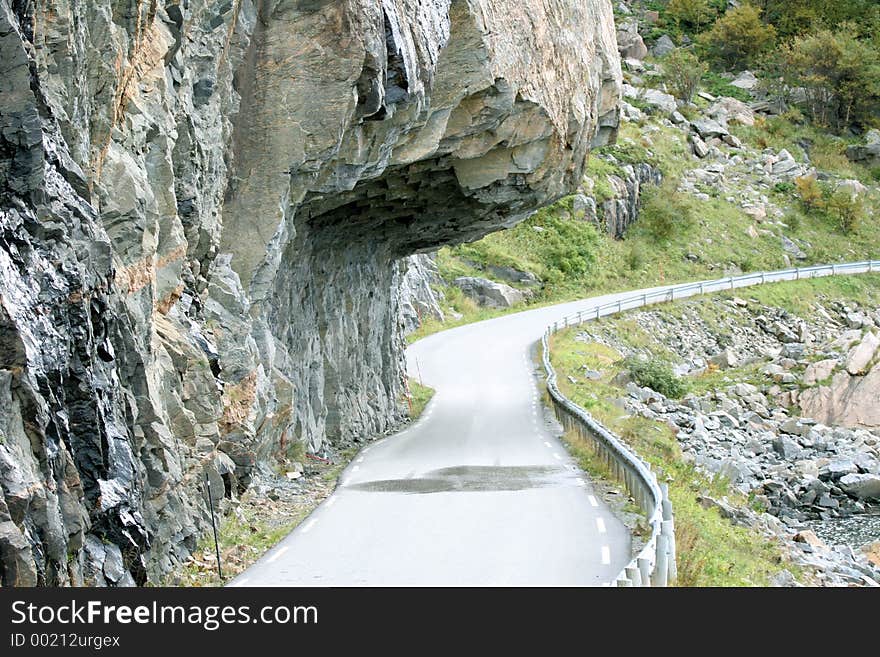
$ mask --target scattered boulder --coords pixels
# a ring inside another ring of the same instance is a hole
[[[743,102],[731,97],[719,97],[707,111],[707,115],[712,118],[725,124],[731,121],[747,126],[753,126],[755,122],[756,116],[755,111]]]
[[[867,332],[862,339],[860,343],[849,352],[846,359],[845,368],[852,375],[860,375],[865,373],[869,365],[874,358],[880,344],[880,339],[874,332]]]
[[[859,499],[880,499],[880,476],[873,474],[860,474],[852,473],[842,476],[838,481],[838,485],[848,494]]]
[[[701,118],[691,122],[691,126],[699,135],[703,139],[710,139],[714,137],[721,137],[728,134],[728,130],[718,122],[712,119],[706,118]]]
[[[751,71],[746,70],[741,72],[737,77],[730,82],[730,85],[747,91],[752,91],[757,87],[759,80]]]
[[[798,260],[803,260],[807,259],[807,255],[803,251],[795,242],[786,236],[784,234],[781,238],[782,247],[785,252]]]
[[[805,385],[813,385],[820,381],[824,380],[830,377],[838,363],[838,359],[826,359],[810,364],[806,369],[803,376],[803,381]]]
[[[642,60],[648,55],[648,49],[638,31],[638,24],[634,22],[622,23],[617,31],[617,38],[618,48],[621,58],[628,59]]]
[[[652,54],[656,57],[662,57],[668,55],[676,49],[676,46],[670,36],[664,34],[655,43],[651,50]]]
[[[468,297],[481,306],[496,308],[507,308],[522,302],[526,299],[523,292],[503,283],[498,283],[487,279],[475,277],[460,277],[453,281],[454,285],[460,289]]]

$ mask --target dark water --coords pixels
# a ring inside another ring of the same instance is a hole
[[[873,514],[856,515],[848,518],[825,521],[816,521],[810,524],[816,534],[828,545],[843,544],[856,549],[863,545],[880,539],[880,512]]]

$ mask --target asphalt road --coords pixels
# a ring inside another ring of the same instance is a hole
[[[339,487],[301,525],[229,585],[240,586],[597,586],[609,583],[630,560],[630,533],[593,492],[588,478],[578,470],[555,435],[541,402],[539,367],[531,361],[534,348],[547,325],[561,317],[625,295],[612,295],[536,309],[437,333],[412,345],[407,352],[409,372],[437,391],[420,420],[401,433],[376,441],[363,449],[340,477]]]

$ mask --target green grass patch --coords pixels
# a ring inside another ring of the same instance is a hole
[[[722,479],[710,480],[682,460],[678,442],[667,424],[625,414],[615,402],[624,392],[611,383],[614,372],[610,372],[599,382],[583,382],[577,377],[582,367],[583,353],[601,354],[604,350],[575,340],[577,329],[569,329],[554,335],[551,340],[552,361],[559,375],[561,391],[576,403],[587,409],[601,422],[628,443],[637,453],[650,462],[660,478],[668,482],[675,515],[679,573],[678,586],[763,586],[783,568],[781,547],[755,531],[733,525],[713,508],[704,508],[698,501],[700,494],[719,496],[726,495],[736,503],[747,504],[747,500],[732,493]],[[574,454],[585,467],[598,467],[584,452],[590,449],[575,442]],[[577,383],[572,384],[567,376],[575,377]]]
[[[422,385],[410,377],[408,383],[411,397],[409,411],[411,420],[414,421],[419,418],[435,393],[435,389]]]

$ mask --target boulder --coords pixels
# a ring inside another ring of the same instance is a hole
[[[706,118],[701,118],[691,122],[691,126],[699,135],[703,140],[715,137],[721,137],[728,134],[728,130],[718,122],[712,119]]]
[[[662,35],[655,43],[651,50],[652,54],[656,57],[662,57],[669,54],[675,50],[676,46],[672,39],[667,35]]]
[[[476,277],[459,277],[452,282],[469,298],[476,302],[480,306],[496,308],[508,308],[525,300],[525,295],[520,291],[508,285]]]
[[[810,386],[830,377],[838,363],[838,359],[826,359],[808,365],[803,376],[803,384]]]
[[[859,474],[853,473],[842,476],[838,481],[840,488],[850,495],[859,499],[876,499],[880,500],[880,476],[873,474]]]
[[[785,252],[798,260],[803,260],[807,259],[807,256],[797,244],[785,235],[784,234],[781,238],[782,247]]]
[[[746,70],[741,72],[737,77],[730,82],[730,85],[747,91],[751,91],[757,87],[759,80],[751,71]]]
[[[635,87],[631,85],[623,84],[623,92],[625,97],[635,99],[640,101],[669,115],[677,109],[677,104],[674,96],[663,92],[657,89],[648,89]]]
[[[845,368],[850,375],[859,375],[864,374],[877,353],[878,347],[880,347],[880,339],[874,332],[867,332],[857,346],[850,350],[846,357]],[[877,394],[880,395],[880,389]]]
[[[709,146],[697,135],[693,133],[690,137],[693,152],[695,156],[701,159],[705,158],[709,153]]]
[[[638,31],[638,25],[634,22],[622,23],[617,31],[617,42],[618,48],[621,58],[628,59],[642,60],[648,55],[648,49]]]
[[[725,124],[731,121],[747,126],[754,126],[756,116],[755,111],[743,102],[731,97],[719,97],[710,108],[705,112],[708,116],[716,120]]]
[[[736,354],[730,347],[722,349],[719,353],[714,355],[709,359],[711,363],[717,366],[722,370],[737,367],[739,364],[739,360]]]

